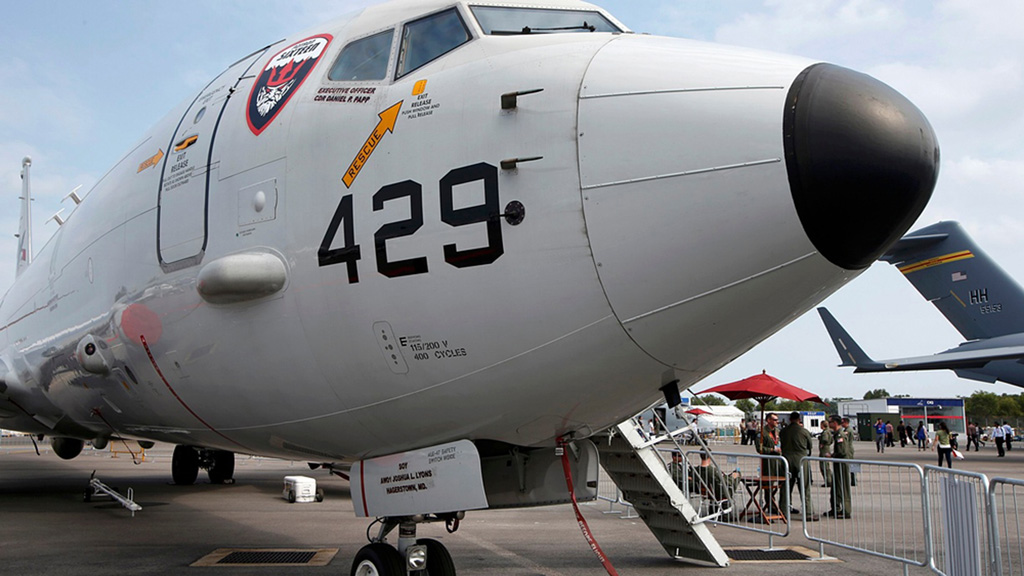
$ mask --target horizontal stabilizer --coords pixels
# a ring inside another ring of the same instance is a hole
[[[855,367],[855,372],[887,372],[949,369],[959,371],[969,371],[981,369],[992,361],[1024,359],[1024,345],[1002,346],[989,348],[955,349],[928,356],[903,358],[875,361],[866,354],[831,314],[827,309],[822,307],[818,311],[842,361],[841,367]]]
[[[861,369],[859,366],[857,371],[907,371],[944,369],[961,370],[979,369],[991,362],[1002,360],[1015,360],[1024,358],[1024,346],[1010,346],[998,348],[980,349],[966,351],[948,351],[929,356],[895,359],[878,362],[881,366],[881,370],[871,369]]]

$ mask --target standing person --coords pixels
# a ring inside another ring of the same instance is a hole
[[[748,436],[746,431],[747,429],[747,424],[748,420],[744,419],[741,424],[741,445],[748,445]]]
[[[1004,421],[1004,440],[1007,452],[1012,450],[1012,441],[1014,434],[1013,428],[1009,425],[1007,421]]]
[[[926,441],[928,437],[927,432],[924,427],[924,422],[920,420],[915,436],[919,451],[925,451]]]
[[[876,448],[876,452],[880,453],[884,453],[884,449],[886,445],[886,426],[879,417],[874,425]]]
[[[778,435],[778,415],[770,414],[766,418],[757,447],[758,453],[764,455],[781,455],[781,448]],[[765,500],[765,509],[768,514],[778,513],[783,514],[788,508],[788,494],[783,490],[778,490],[778,508],[773,503],[776,488],[766,487],[763,489]],[[773,459],[764,459],[762,463],[762,476],[785,477],[781,462]]]
[[[901,419],[896,428],[900,441],[901,448],[907,446],[907,429],[902,420]]]
[[[752,445],[756,445],[757,433],[757,423],[752,417],[747,424],[747,428],[746,432],[748,439],[748,444]]]
[[[818,441],[819,457],[826,458],[831,457],[833,441],[833,434],[831,430],[828,426],[827,421],[823,420],[820,425],[821,431],[818,437]],[[832,484],[832,475],[830,463],[820,460],[819,465],[824,481],[821,487],[830,487]]]
[[[952,438],[948,427],[945,422],[939,422],[939,428],[936,432],[935,441],[935,445],[938,455],[938,466],[941,467],[944,457],[948,467],[952,468],[951,460],[952,448]]]
[[[980,450],[978,443],[978,439],[979,433],[977,424],[974,422],[968,423],[967,432],[967,444],[966,451],[970,451],[971,444],[973,443],[975,447],[976,452]]]
[[[885,427],[886,431],[886,443],[888,447],[895,447],[894,436],[894,429],[890,421],[886,421]]]
[[[835,462],[833,466],[833,478],[830,493],[831,509],[824,515],[839,518],[849,518],[852,510],[851,501],[851,482],[849,465],[841,462]],[[842,428],[839,416],[833,416],[828,423],[833,434],[834,444],[832,458],[837,459],[849,459],[848,448],[850,444],[849,433]]]
[[[813,438],[810,432],[803,427],[800,413],[794,410],[789,416],[789,423],[780,433],[781,454],[786,460],[789,466],[790,490],[786,497],[790,501],[792,488],[801,486],[801,477],[804,471],[803,460],[806,456],[810,456],[813,444]],[[815,512],[810,490],[811,486],[810,467],[808,466],[805,480],[802,491],[798,491],[802,499],[807,521],[818,521],[819,517]],[[790,513],[800,513],[791,507]]]
[[[1004,443],[1005,437],[1005,428],[997,422],[993,429],[992,436],[996,444],[998,457],[1004,457],[1005,455]]]
[[[855,458],[854,435],[853,431],[850,427],[851,423],[849,417],[843,417],[841,420],[841,426],[846,435],[847,443],[846,450],[849,454],[845,457],[850,459]],[[856,474],[849,472],[848,474],[850,478],[850,485],[854,487],[857,485],[857,481]]]

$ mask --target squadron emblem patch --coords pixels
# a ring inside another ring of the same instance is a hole
[[[246,116],[248,125],[253,134],[258,135],[270,124],[314,68],[333,37],[328,34],[321,34],[297,42],[285,48],[271,59],[260,73],[254,84],[248,100]]]

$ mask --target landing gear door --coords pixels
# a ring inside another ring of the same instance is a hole
[[[395,517],[434,513],[453,512],[487,508],[488,504],[484,491],[480,456],[474,444],[466,439],[452,443],[360,461],[354,464],[351,471],[353,503],[357,517]]]
[[[224,109],[231,97],[243,97],[235,94],[235,87],[249,69],[267,50],[263,49],[237,62],[208,85],[199,95],[184,114],[168,146],[164,160],[158,199],[157,247],[161,266],[165,273],[200,264],[206,249],[207,233],[208,198],[212,171],[216,170],[219,161],[215,153],[214,142]]]

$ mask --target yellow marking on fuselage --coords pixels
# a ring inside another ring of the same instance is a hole
[[[379,121],[345,172],[343,179],[346,188],[350,188],[361,170],[369,160],[377,146],[388,132],[393,133],[403,101],[399,101],[397,104],[393,105],[379,114]]]
[[[195,143],[198,139],[198,135],[194,135],[187,138],[175,146],[174,151],[178,152],[183,150],[189,147]]]
[[[147,159],[140,164],[136,173],[140,173],[145,170],[152,167],[156,166],[163,157],[164,155],[162,149],[158,149],[158,152],[151,157]]]

